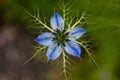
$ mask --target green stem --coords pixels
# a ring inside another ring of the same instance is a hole
[[[89,0],[88,1],[88,2],[86,6],[86,8],[82,15],[71,27],[72,28],[70,28],[64,33],[67,33],[68,32],[79,24],[83,23],[81,22],[84,17],[85,16],[88,9],[89,4]]]
[[[90,58],[101,72],[102,70],[98,64],[92,56],[90,51],[86,48],[86,46],[81,43],[77,41],[74,42],[76,42],[85,49],[87,53]]]
[[[47,29],[52,32],[53,32],[55,31],[50,28],[40,20],[35,16],[34,16],[28,12],[28,11],[24,9],[26,13],[32,17],[37,21],[39,22],[37,23],[39,23],[45,27]]]
[[[65,11],[65,6],[63,6],[63,14],[64,24],[65,22],[65,14],[66,16]]]
[[[39,54],[40,54],[40,51],[46,48],[44,47],[39,49],[34,53],[34,55],[27,60],[24,64],[28,63],[28,62],[34,58]]]
[[[66,67],[66,56],[64,50],[63,53],[63,71],[65,78],[65,80],[68,80],[67,76]]]
[[[84,17],[85,15],[85,13],[83,13],[81,17],[79,19],[75,24],[72,25],[74,26],[71,26],[71,30],[72,29],[78,25]]]
[[[85,14],[86,13],[83,13],[79,20],[74,23],[71,27],[71,28],[68,29],[65,33],[69,32],[69,31],[75,27],[80,23],[82,22],[80,21],[84,18]]]

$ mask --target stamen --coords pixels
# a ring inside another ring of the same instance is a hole
[[[61,43],[58,43],[58,47],[60,44]]]
[[[65,43],[63,43],[62,44],[65,48]]]
[[[57,29],[57,33],[60,33],[60,30]]]
[[[62,32],[58,33],[57,33],[55,37],[55,40],[56,42],[61,44],[65,42],[67,38],[65,34]]]
[[[53,38],[52,41],[55,41],[55,38]]]
[[[68,32],[64,34],[66,35],[67,37],[69,33],[70,32]]]
[[[61,31],[64,33],[65,33],[65,30]]]
[[[56,35],[56,33],[52,32],[53,35]]]
[[[67,42],[71,40],[67,39],[66,42],[67,40]]]

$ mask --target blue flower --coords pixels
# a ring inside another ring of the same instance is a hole
[[[63,49],[69,54],[73,56],[75,56],[80,57],[81,53],[81,49],[79,45],[75,42],[75,40],[81,37],[86,31],[81,27],[79,27],[79,26],[72,29],[67,33],[65,33],[64,26],[64,21],[63,19],[58,13],[54,12],[54,14],[50,19],[50,23],[52,28],[55,32],[56,33],[45,32],[38,36],[35,40],[38,44],[45,46],[47,46],[48,47],[46,55],[49,61],[50,59],[54,60],[58,58],[62,52],[62,48]]]

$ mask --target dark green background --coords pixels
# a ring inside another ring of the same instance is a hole
[[[95,59],[103,70],[102,72],[98,70],[94,63],[90,64],[88,57],[83,58],[83,60],[78,63],[74,72],[72,72],[71,80],[120,80],[120,1],[118,0],[89,0],[89,4],[87,12],[88,15],[92,15],[94,17],[90,17],[87,22],[85,26],[82,26],[88,31],[90,36],[97,41],[96,43],[98,44],[94,54],[93,53]],[[39,8],[41,12],[44,11],[44,14],[49,18],[53,13],[54,9],[59,12],[59,10],[58,5],[56,0],[5,0],[3,4],[0,5],[0,13],[1,21],[0,23],[3,24],[13,22],[21,25],[25,25],[24,26],[20,27],[24,29],[33,36],[34,34],[31,33],[31,30],[25,28],[28,26],[28,22],[26,18],[24,17],[28,16],[25,12],[22,7],[23,7],[32,13],[33,13],[33,7],[39,7]],[[80,9],[81,14],[85,9],[88,2],[88,0],[73,0],[73,2],[75,2],[74,8],[78,8],[79,11]],[[42,80],[40,79],[34,79],[37,80]],[[45,79],[48,80],[50,79]]]

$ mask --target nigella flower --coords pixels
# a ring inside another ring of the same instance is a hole
[[[50,22],[52,28],[55,32],[56,33],[45,32],[38,36],[35,40],[38,44],[45,46],[49,46],[48,47],[46,55],[49,61],[50,59],[54,60],[58,58],[62,52],[63,49],[69,54],[73,56],[75,56],[80,57],[81,53],[81,49],[79,45],[75,42],[75,40],[81,37],[86,31],[81,27],[76,27],[69,31],[70,32],[65,33],[64,26],[65,28],[64,24],[64,20],[63,19],[58,13],[54,12],[54,15],[51,17]]]

